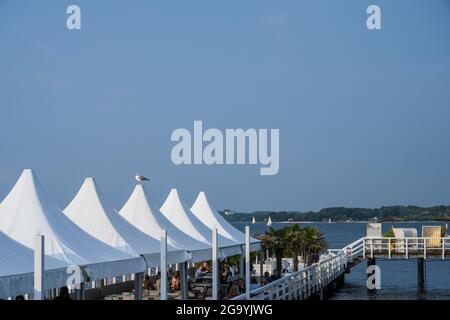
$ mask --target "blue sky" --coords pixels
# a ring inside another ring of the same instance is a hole
[[[450,4],[446,0],[423,1],[266,1],[262,0],[234,1],[49,1],[0,0],[0,200],[6,195],[23,168],[33,168],[55,201],[64,208],[87,176],[94,176],[112,204],[120,207],[132,191],[136,171],[152,178],[149,187],[157,204],[161,204],[172,187],[177,187],[188,204],[192,203],[198,191],[204,190],[217,209],[254,210],[313,210],[331,206],[374,207],[397,204],[433,205],[450,203]],[[280,128],[280,172],[274,176],[260,176],[258,166],[175,166],[170,160],[171,132],[177,128],[192,128],[194,120],[202,120],[207,128]],[[69,31],[66,27],[66,6],[77,3],[82,9],[82,31]],[[382,30],[370,31],[366,28],[366,7],[377,3],[382,9]]]

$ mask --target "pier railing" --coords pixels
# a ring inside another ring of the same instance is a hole
[[[407,237],[403,238],[387,237],[373,237],[369,238],[364,238],[364,248],[365,257],[370,258],[403,259],[413,259],[417,258],[430,259],[446,259],[450,257],[450,238],[446,237]]]
[[[256,289],[250,292],[250,300],[297,300],[306,299],[315,294],[319,294],[322,289],[335,280],[344,273],[348,259],[345,253],[342,249],[331,257],[310,266],[304,269],[285,276],[262,287]],[[247,300],[246,293],[235,298],[232,300]]]

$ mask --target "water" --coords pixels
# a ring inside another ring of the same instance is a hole
[[[350,274],[345,275],[346,279],[344,288],[340,289],[332,299],[401,299],[406,300],[427,299],[450,299],[450,261],[430,260],[426,261],[426,292],[420,293],[417,288],[417,264],[416,260],[400,261],[402,260],[377,260],[377,265],[379,265],[381,270],[381,289],[374,295],[368,295],[366,285],[366,263],[363,262],[352,269]],[[319,228],[326,237],[329,247],[333,249],[338,249],[343,247],[364,236],[366,232],[364,223],[300,223],[300,226],[313,226]],[[444,225],[444,223],[438,222],[412,222],[402,223],[394,223],[394,227],[409,227],[416,228],[420,237],[421,233],[422,225]],[[257,223],[251,226],[251,232],[259,233],[263,233],[267,230],[267,226],[262,223]],[[243,232],[246,224],[242,223],[234,223],[233,225]],[[290,225],[285,223],[273,223],[272,227],[276,228],[280,228]],[[393,223],[384,223],[382,228],[384,233],[390,228]]]

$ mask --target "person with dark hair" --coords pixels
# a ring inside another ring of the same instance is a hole
[[[59,296],[54,299],[55,300],[72,300],[72,299],[70,295],[68,287],[61,287],[60,289]]]
[[[15,300],[25,300],[25,297],[23,295],[19,295],[15,297]]]

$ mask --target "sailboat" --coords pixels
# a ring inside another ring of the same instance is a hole
[[[333,222],[331,220],[331,218],[329,218],[328,223],[329,223]]]
[[[270,215],[267,222],[267,226],[271,226],[272,225],[272,221]]]
[[[252,219],[252,224],[255,224],[256,222],[254,215]]]

